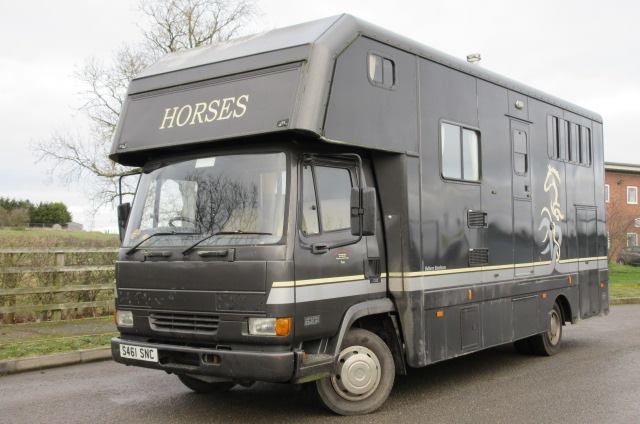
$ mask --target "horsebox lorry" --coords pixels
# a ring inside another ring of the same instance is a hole
[[[604,196],[602,118],[597,114],[412,41],[348,15],[341,15],[166,56],[131,80],[110,156],[117,163],[142,169],[133,204],[123,203],[118,208],[122,244],[116,265],[116,319],[120,336],[112,340],[113,358],[120,363],[171,372],[195,392],[215,392],[258,381],[300,383],[315,381],[321,400],[337,414],[360,414],[377,410],[389,396],[396,374],[513,341],[518,351],[551,356],[560,349],[563,324],[608,313],[608,282]]]

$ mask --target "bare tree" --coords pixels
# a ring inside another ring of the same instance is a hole
[[[95,179],[90,191],[96,206],[111,202],[118,196],[118,178],[131,170],[108,159],[112,139],[126,95],[126,91],[129,81],[149,65],[165,54],[228,40],[240,34],[241,30],[254,17],[256,9],[254,0],[142,0],[138,5],[143,18],[140,28],[144,40],[136,45],[127,45],[118,50],[109,63],[91,57],[78,71],[76,75],[86,88],[81,94],[82,100],[81,110],[89,119],[91,125],[87,134],[56,131],[50,138],[41,141],[34,146],[39,160],[51,164],[51,173],[67,183],[89,177]],[[125,195],[132,187],[125,186]]]
[[[616,260],[621,250],[627,246],[627,233],[632,231],[634,227],[636,215],[630,209],[626,207],[626,192],[621,185],[621,181],[618,181],[616,185],[611,185],[610,200],[606,205],[607,225],[610,246],[608,252],[608,260],[612,262]]]

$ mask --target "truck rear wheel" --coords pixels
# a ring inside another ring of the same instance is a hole
[[[392,389],[395,377],[395,368],[393,356],[389,348],[382,339],[372,332],[362,329],[351,329],[344,338],[338,359],[337,370],[336,374],[316,382],[317,390],[322,401],[332,411],[341,415],[351,415],[366,414],[374,411],[381,407],[388,397]]]
[[[533,336],[529,340],[531,348],[534,354],[542,356],[551,356],[557,353],[560,349],[562,338],[562,330],[563,322],[562,315],[559,304],[555,303],[549,314],[549,329],[547,332]]]
[[[180,381],[187,387],[193,391],[197,393],[218,393],[227,391],[234,387],[235,383],[231,381],[223,381],[209,382],[192,377],[183,374],[181,375],[177,375]]]

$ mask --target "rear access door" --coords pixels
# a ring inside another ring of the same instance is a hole
[[[596,230],[597,220],[597,212],[595,207],[577,206],[576,212],[578,254],[580,259],[578,263],[580,302],[580,309],[582,318],[598,315],[601,309],[597,252],[597,234]]]

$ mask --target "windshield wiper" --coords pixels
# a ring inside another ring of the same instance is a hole
[[[170,232],[160,232],[154,233],[145,238],[139,242],[129,249],[126,253],[126,255],[129,255],[133,253],[144,243],[151,238],[158,236],[184,235],[191,235],[200,234],[198,233],[180,232],[172,231]]]
[[[234,235],[238,234],[249,235],[272,235],[272,233],[264,232],[249,232],[241,230],[237,230],[235,231],[221,231],[210,234],[199,240],[185,249],[182,253],[185,255],[196,247],[203,242],[215,236],[220,235]]]

